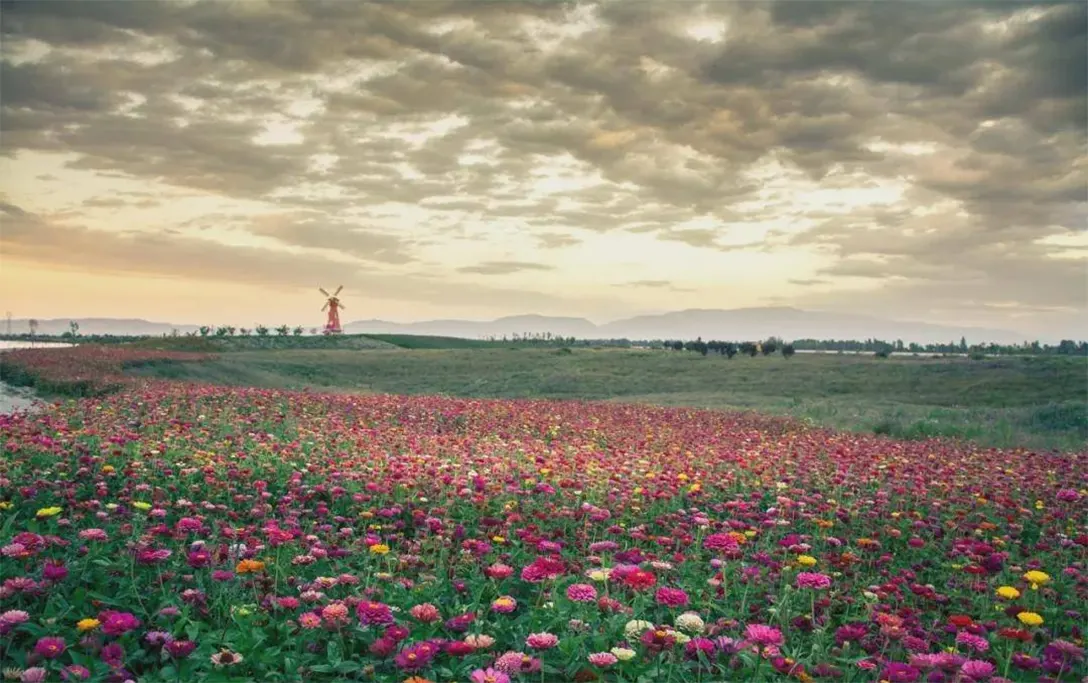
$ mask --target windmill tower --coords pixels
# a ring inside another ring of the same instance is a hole
[[[341,323],[339,317],[339,310],[344,308],[339,299],[338,295],[343,288],[341,284],[331,296],[324,288],[319,288],[322,294],[326,296],[327,300],[321,311],[327,311],[327,321],[323,330],[323,334],[338,334],[342,333]]]

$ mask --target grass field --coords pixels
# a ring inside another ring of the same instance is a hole
[[[903,438],[945,437],[969,439],[986,445],[1076,449],[1088,442],[1088,360],[1081,358],[1005,358],[986,360],[915,358],[874,359],[870,356],[805,354],[786,360],[779,356],[731,359],[686,353],[652,351],[483,348],[467,349],[426,349],[422,343],[412,351],[276,350],[231,353],[200,363],[153,362],[131,371],[146,376],[203,381],[236,386],[333,389],[371,393],[437,394],[465,397],[582,399],[748,410],[787,415],[838,428],[881,433]]]

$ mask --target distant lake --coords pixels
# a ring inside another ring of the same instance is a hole
[[[0,350],[28,348],[70,347],[72,344],[60,342],[19,341],[0,340]]]

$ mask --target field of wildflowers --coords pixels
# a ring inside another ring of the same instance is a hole
[[[0,661],[5,679],[27,681],[452,681],[478,683],[585,681],[844,681],[933,682],[1080,681],[1086,673],[1082,634],[1088,595],[1088,473],[1085,453],[1041,454],[843,434],[775,419],[696,410],[595,403],[335,395],[141,381],[110,394],[56,405],[41,413],[0,417]]]

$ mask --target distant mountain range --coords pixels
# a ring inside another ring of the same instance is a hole
[[[543,333],[587,339],[623,338],[634,339],[687,339],[755,340],[774,336],[789,340],[805,338],[822,339],[879,339],[921,343],[950,342],[965,337],[969,343],[1021,343],[1029,340],[1025,335],[1008,330],[900,321],[868,316],[804,310],[787,307],[764,307],[728,310],[696,309],[633,317],[599,325],[582,318],[527,315],[505,317],[490,321],[446,320],[400,323],[381,320],[365,320],[348,323],[343,327],[346,333],[439,335],[476,339],[480,338]],[[182,334],[199,329],[194,325],[181,325],[136,319],[76,318],[81,334],[152,335],[170,334],[175,329]],[[70,319],[39,320],[38,331],[42,334],[58,335],[68,330]],[[12,332],[21,333],[28,331],[27,319],[12,319]]]

